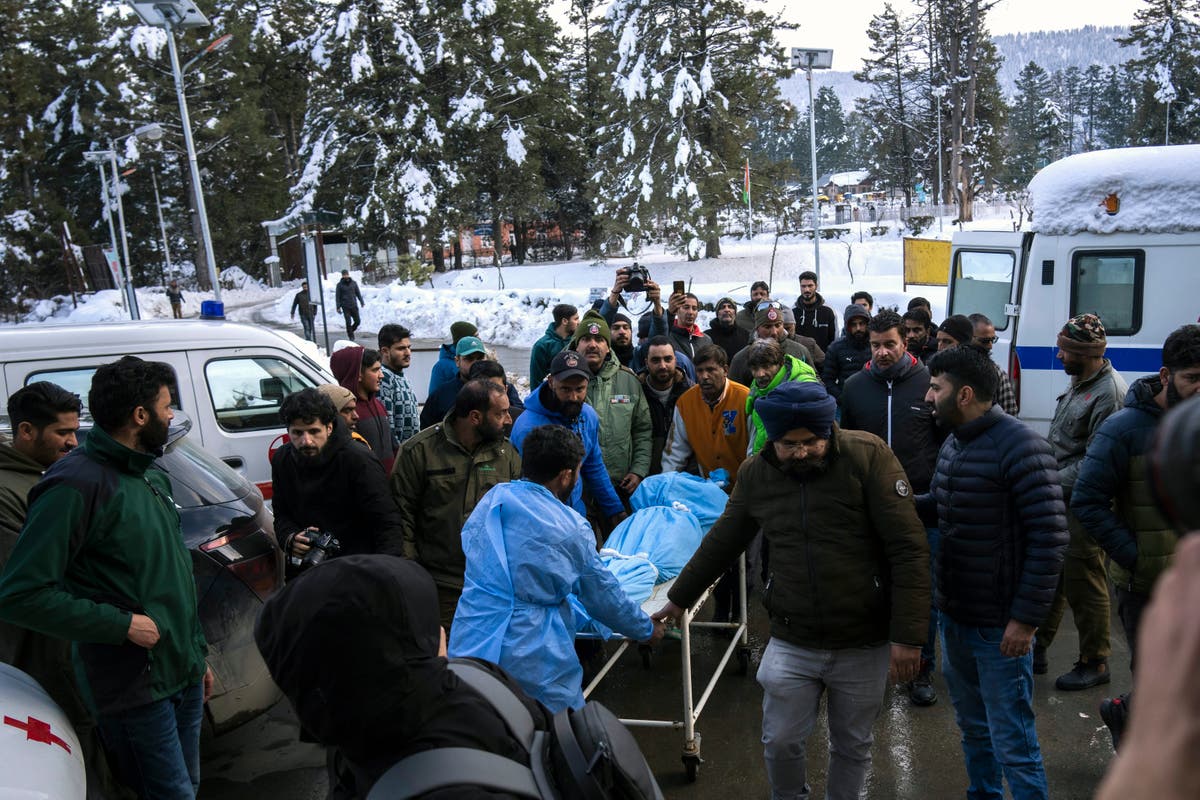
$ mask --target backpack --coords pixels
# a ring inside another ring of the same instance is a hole
[[[468,785],[537,800],[559,800],[563,798],[586,800],[662,800],[661,791],[633,736],[609,709],[596,702],[588,702],[582,709],[561,711],[554,716],[551,731],[536,730],[532,716],[512,689],[480,665],[464,658],[449,661],[449,666],[459,679],[485,698],[504,721],[511,734],[524,745],[529,755],[530,766],[479,749],[446,747],[409,755],[392,766],[373,786],[366,800],[407,800],[445,787]]]

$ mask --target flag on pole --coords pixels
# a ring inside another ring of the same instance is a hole
[[[749,206],[751,200],[750,177],[750,171],[748,159],[745,162],[744,179],[743,202]]]

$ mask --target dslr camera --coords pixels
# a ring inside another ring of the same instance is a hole
[[[632,265],[622,270],[628,277],[628,281],[625,287],[624,291],[632,293],[635,292],[644,292],[646,289],[646,283],[650,278],[648,271],[645,267],[634,261]]]
[[[330,532],[324,531],[306,533],[306,537],[310,548],[303,556],[289,555],[289,564],[298,572],[303,572],[322,563],[327,559],[338,555],[341,551],[340,541]]]

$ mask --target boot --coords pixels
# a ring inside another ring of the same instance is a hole
[[[1078,691],[1109,683],[1111,679],[1106,660],[1102,659],[1091,662],[1081,660],[1076,662],[1072,670],[1058,677],[1055,684],[1057,689],[1064,691]]]
[[[1117,697],[1107,699],[1101,702],[1099,710],[1101,718],[1110,731],[1114,750],[1119,749],[1119,743],[1127,723],[1129,712],[1129,702],[1131,698],[1131,693]]]
[[[937,702],[937,694],[931,682],[931,672],[923,671],[908,686],[910,700],[914,705],[924,707],[931,706]]]

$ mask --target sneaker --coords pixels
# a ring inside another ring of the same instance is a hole
[[[933,705],[937,702],[937,696],[931,681],[931,673],[921,673],[917,678],[908,685],[910,701],[917,706],[925,707]]]
[[[1100,703],[1099,711],[1102,720],[1109,729],[1114,749],[1117,750],[1127,722],[1129,713],[1129,695],[1122,696],[1106,699]]]
[[[1055,684],[1057,689],[1064,691],[1078,691],[1109,683],[1111,679],[1111,675],[1107,668],[1105,659],[1094,662],[1077,661],[1071,671],[1058,677]]]
[[[1036,644],[1033,649],[1032,670],[1033,674],[1040,675],[1048,673],[1048,657],[1046,648]]]

